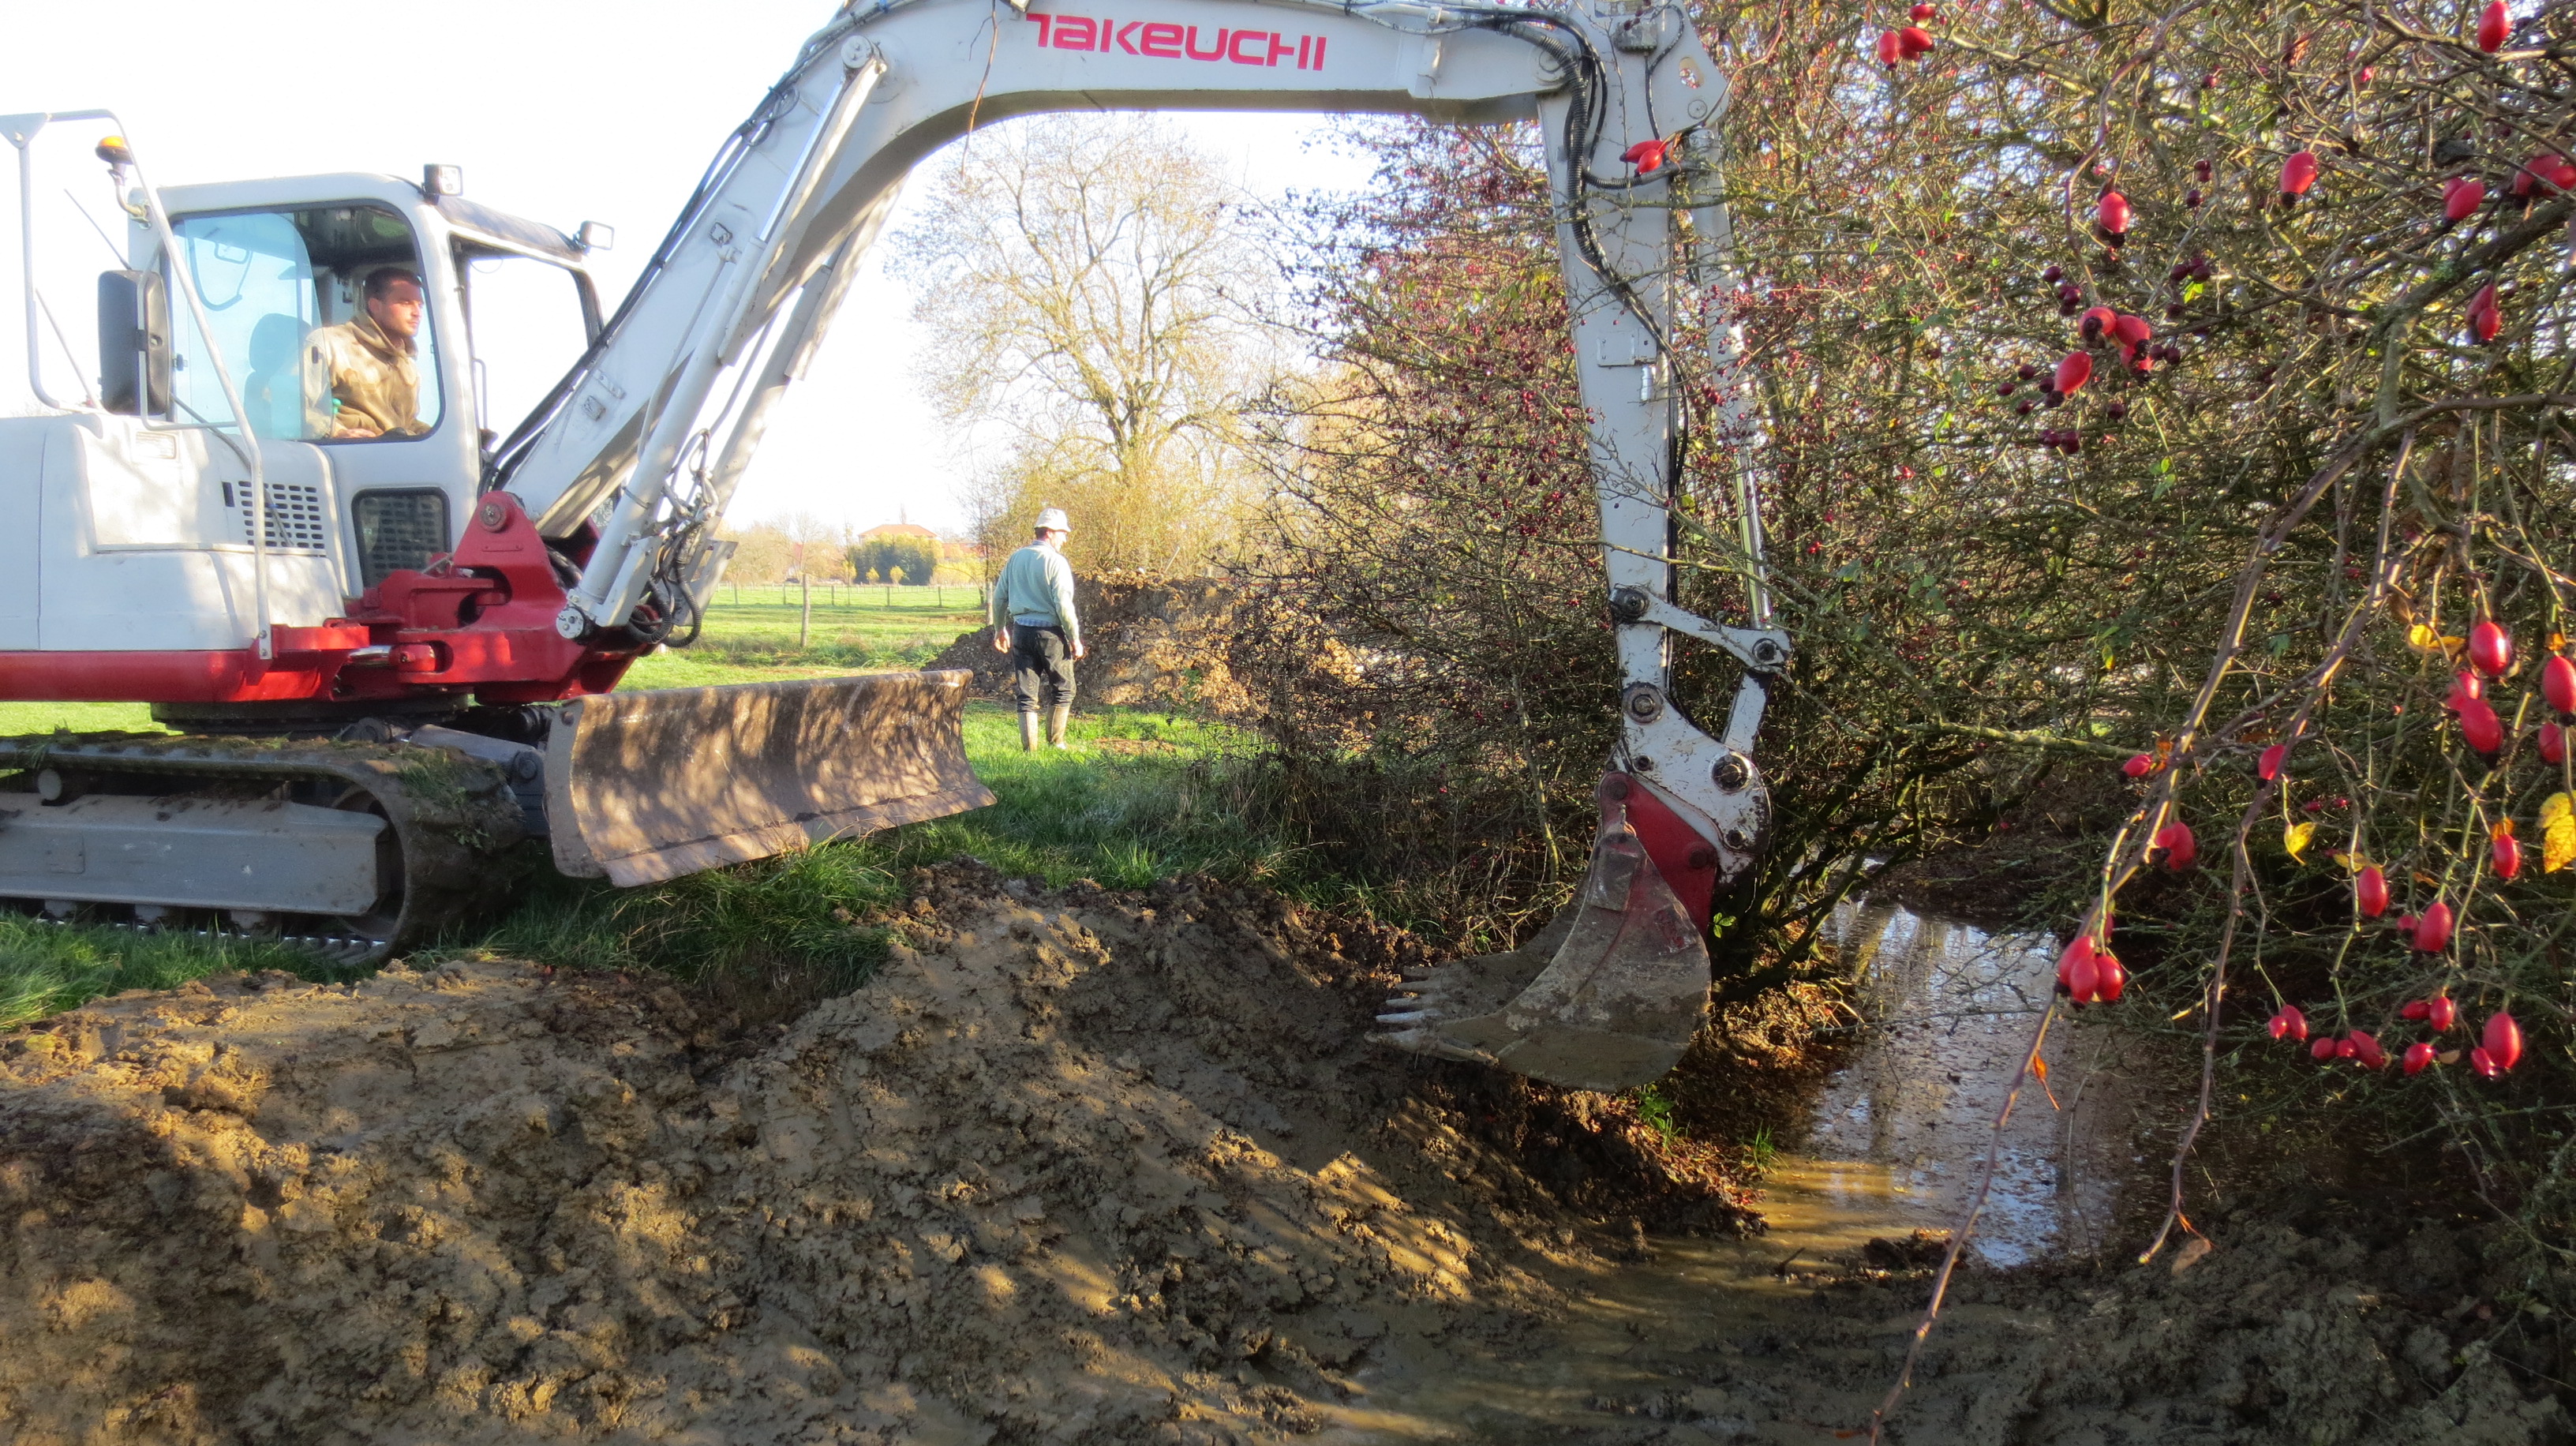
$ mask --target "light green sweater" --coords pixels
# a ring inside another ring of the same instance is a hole
[[[1054,625],[1063,627],[1068,645],[1079,645],[1081,638],[1070,565],[1056,548],[1040,543],[1032,543],[1016,551],[1007,561],[993,589],[989,616],[995,627],[1013,621],[1040,626]]]

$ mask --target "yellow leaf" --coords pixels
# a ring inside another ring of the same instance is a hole
[[[2431,654],[2439,652],[2441,648],[2440,636],[2434,628],[2426,624],[2418,623],[2408,629],[2407,644],[2410,649],[2421,654]]]
[[[2543,838],[2542,863],[2544,872],[2555,872],[2576,861],[2576,796],[2561,791],[2547,799],[2540,808],[2539,823]]]
[[[2284,848],[2294,861],[2304,864],[2304,852],[2309,846],[2317,827],[2314,822],[2304,821],[2287,826],[2284,833]]]

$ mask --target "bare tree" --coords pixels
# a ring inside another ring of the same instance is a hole
[[[1024,538],[1036,510],[1054,504],[1075,513],[1075,554],[1091,566],[1177,570],[1203,566],[1230,538],[1254,482],[1239,442],[1237,402],[1267,375],[1272,350],[1250,303],[1269,293],[1277,268],[1259,243],[1254,209],[1212,162],[1145,117],[1051,118],[978,132],[932,172],[929,204],[921,220],[894,239],[892,268],[918,290],[917,315],[932,339],[922,380],[950,421],[998,426],[1010,441],[969,502],[983,545],[1006,549]]]

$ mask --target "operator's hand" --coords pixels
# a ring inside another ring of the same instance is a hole
[[[1071,656],[1078,661],[1087,655],[1087,645],[1078,641],[1072,645]]]
[[[334,436],[342,438],[370,439],[379,437],[381,433],[376,429],[362,425],[345,423],[335,425]]]
[[[1011,653],[1011,632],[1009,628],[996,628],[994,639],[994,647],[996,652],[1006,654]]]

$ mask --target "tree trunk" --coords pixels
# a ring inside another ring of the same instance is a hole
[[[800,653],[807,648],[810,637],[811,613],[811,592],[810,579],[800,574],[799,580],[801,597],[799,639],[798,646]]]

